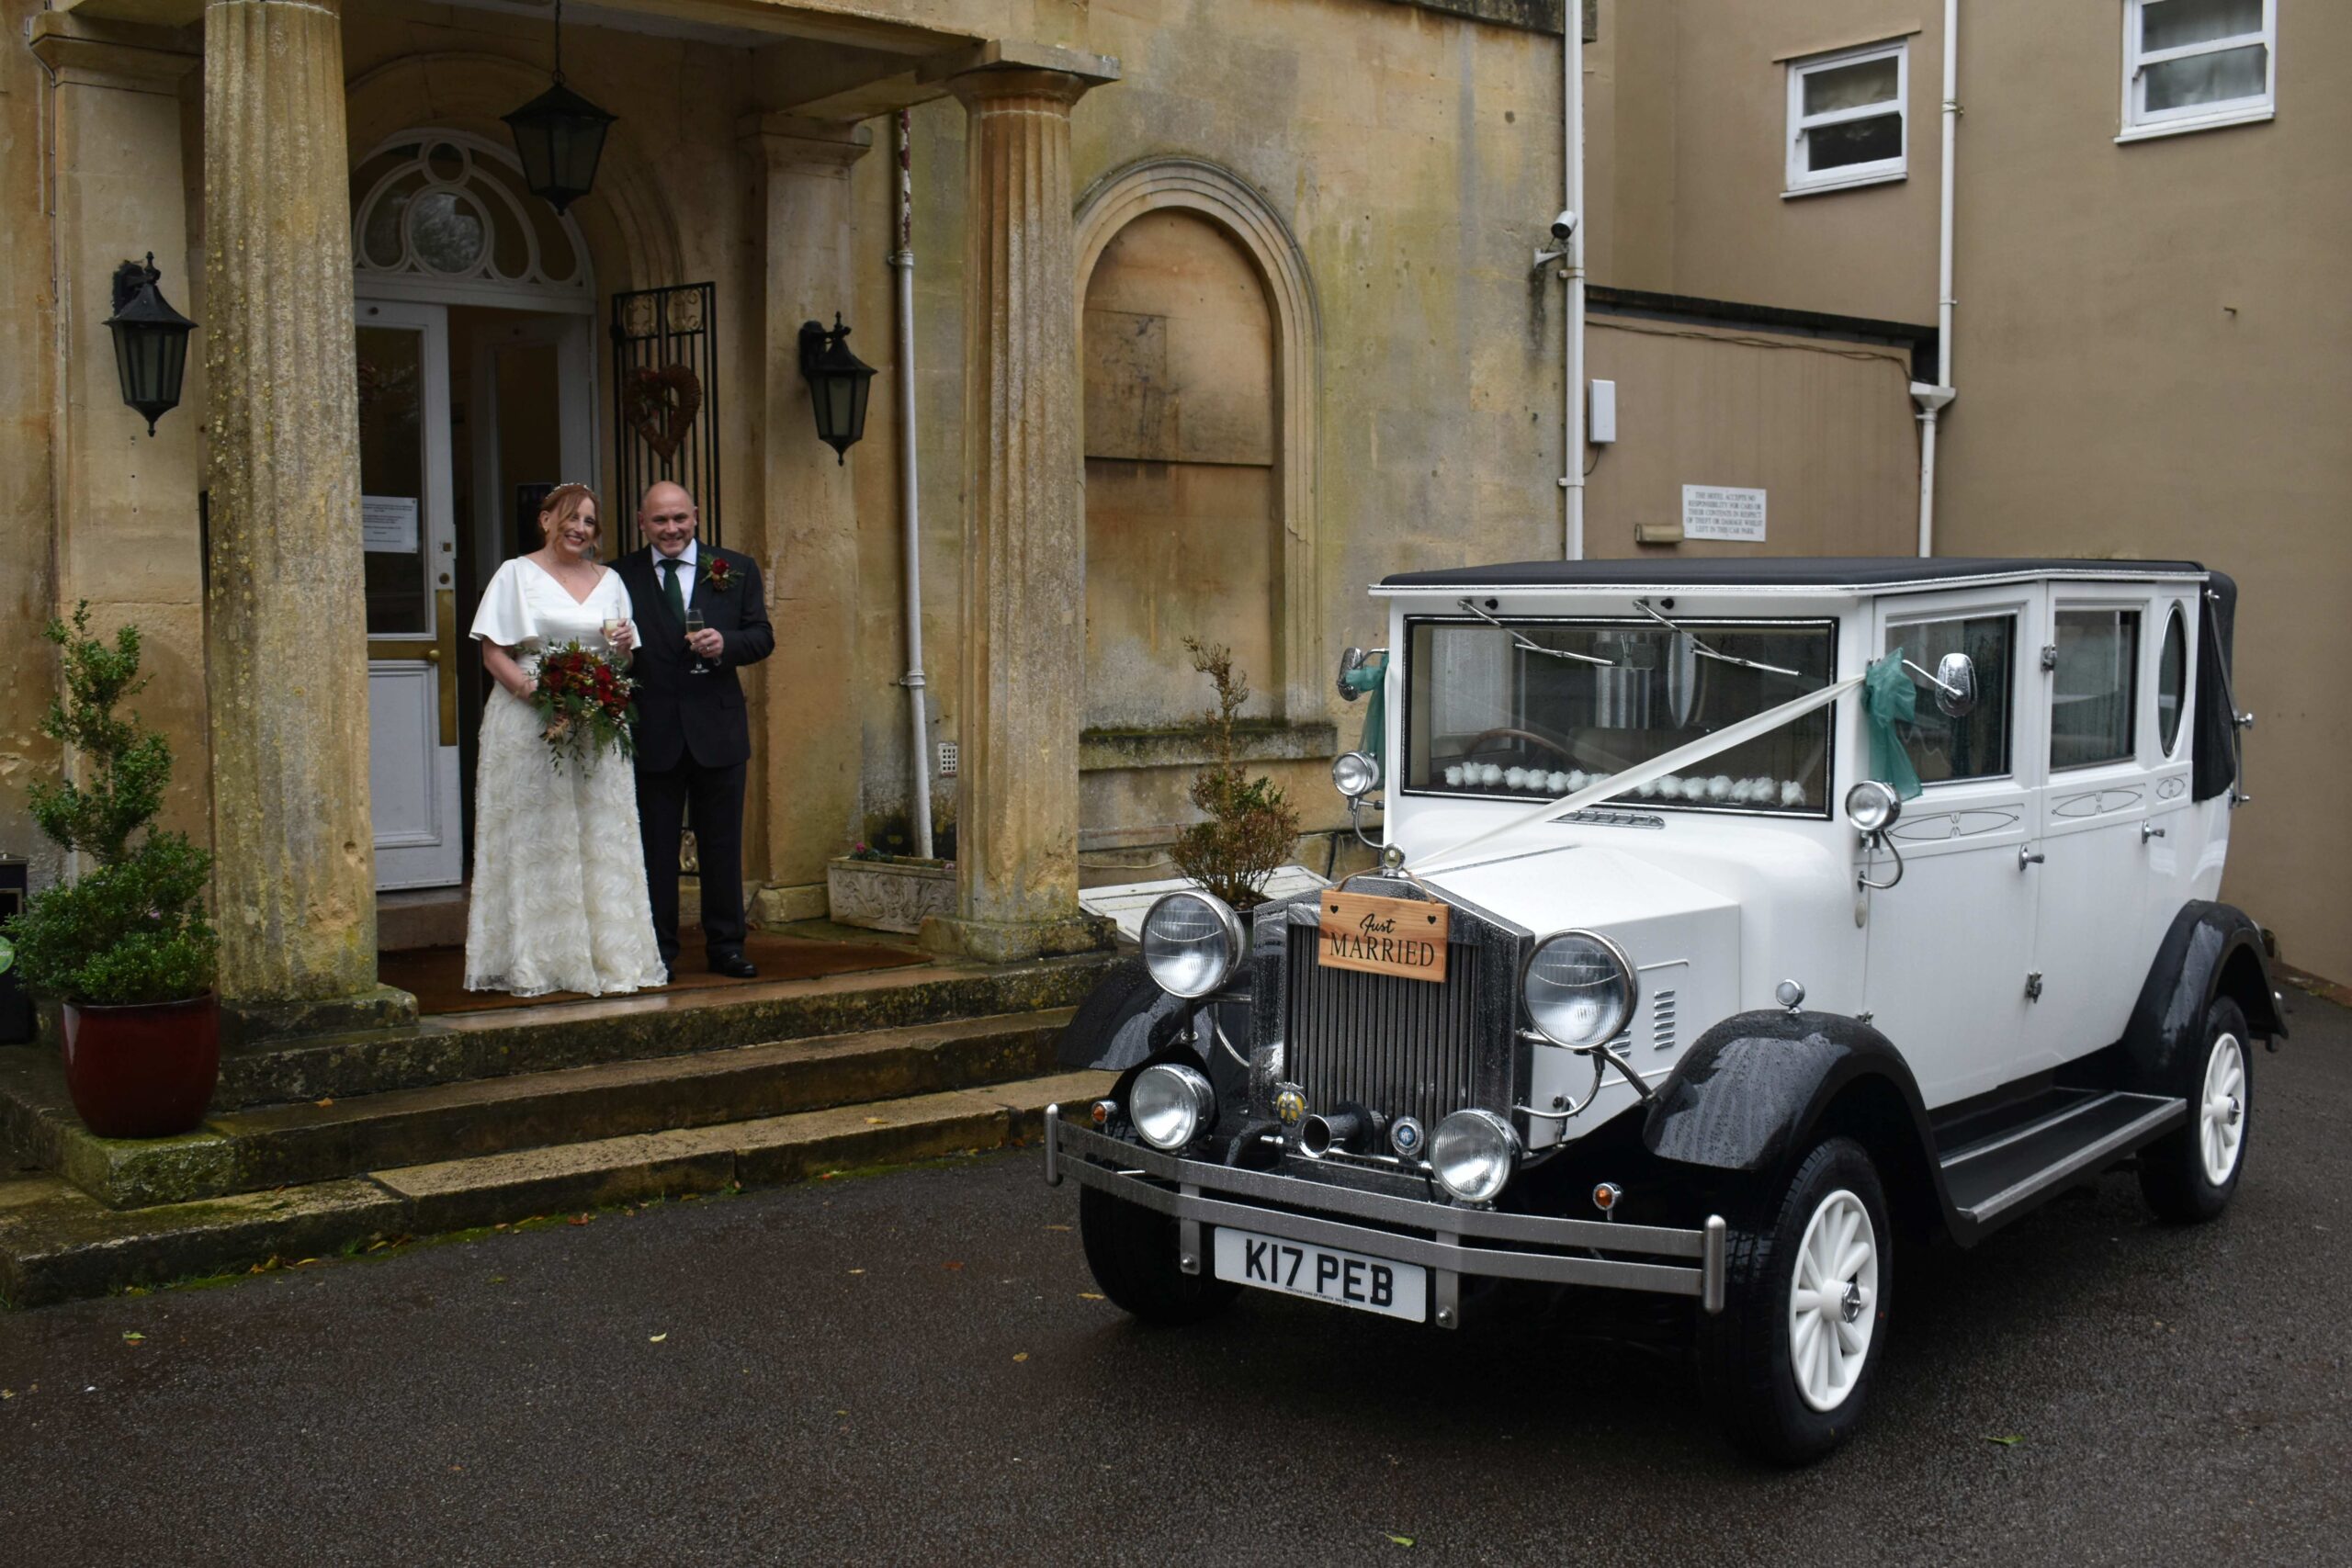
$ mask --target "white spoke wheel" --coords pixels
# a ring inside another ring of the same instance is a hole
[[[1878,1238],[1867,1209],[1854,1193],[1842,1188],[1825,1198],[1814,1211],[1801,1243],[1789,1292],[1789,1340],[1791,1366],[1799,1394],[1813,1410],[1835,1411],[1851,1393],[1867,1360],[1875,1325],[1878,1286]]]
[[[2187,1110],[2183,1123],[2141,1151],[2137,1162],[2143,1198],[2161,1218],[2180,1224],[2213,1220],[2226,1206],[2243,1174],[2252,1123],[2254,1056],[2245,1016],[2234,999],[2215,998],[2205,1012],[2202,1031],[2169,1066],[2169,1084],[2156,1083],[2180,1098]]]

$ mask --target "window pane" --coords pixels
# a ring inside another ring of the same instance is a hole
[[[2170,615],[2160,659],[2157,700],[2160,745],[2166,757],[2171,755],[2179,732],[2187,671],[2187,656],[2185,616],[2177,606]]]
[[[2056,665],[2054,674],[2051,764],[2054,770],[2130,759],[2133,752],[2133,702],[2139,615],[2137,611],[2084,610],[2060,612],[2056,617]]]
[[[363,552],[367,629],[370,635],[426,635],[433,629],[421,521],[424,507],[424,332],[414,329],[361,325],[356,328],[361,492],[380,510],[406,511],[409,526]],[[362,519],[351,518],[343,525],[358,526]]]
[[[2172,60],[2145,67],[2145,110],[2152,112],[2198,105],[2261,97],[2267,89],[2267,47],[2254,46]]]
[[[1414,790],[1532,801],[1561,796],[1822,686],[1831,678],[1832,630],[1818,624],[1687,627],[1721,652],[1801,671],[1793,679],[1700,658],[1690,642],[1661,626],[1603,623],[1528,622],[1508,631],[1485,625],[1417,623],[1412,629],[1404,785]],[[1628,793],[1618,804],[1822,813],[1828,798],[1829,713],[1825,709],[1704,761],[1702,773],[1662,780]],[[1520,647],[1512,633],[1541,649],[1568,650],[1611,660],[1603,668]]]
[[[2264,0],[2163,0],[2143,6],[2142,14],[2142,50],[2146,53],[2262,31]]]
[[[1899,57],[1892,56],[1811,71],[1804,73],[1803,90],[1804,113],[1806,117],[1893,101],[1899,87]]]
[[[1915,671],[1909,671],[1917,694],[1914,724],[1899,728],[1899,735],[1922,783],[2004,776],[2010,773],[2013,616],[1999,615],[1903,626],[1897,634],[1905,659],[1933,671],[1944,656],[1955,652],[1967,653],[1974,666],[1978,703],[1964,718],[1949,718],[1935,705],[1936,688]]]
[[[1853,165],[1899,158],[1903,153],[1902,118],[1890,115],[1812,128],[1806,131],[1808,170],[1818,173]]]

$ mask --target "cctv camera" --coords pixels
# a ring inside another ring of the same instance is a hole
[[[1571,236],[1577,225],[1577,214],[1572,210],[1562,210],[1551,223],[1551,234],[1556,240],[1565,241]]]

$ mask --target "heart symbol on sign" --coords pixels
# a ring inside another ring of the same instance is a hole
[[[675,457],[699,412],[704,395],[697,378],[689,367],[675,363],[659,368],[640,367],[630,373],[624,398],[628,426],[666,464]]]

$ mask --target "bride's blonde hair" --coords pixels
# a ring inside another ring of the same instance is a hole
[[[601,552],[601,502],[594,491],[583,483],[564,482],[552,489],[541,502],[538,520],[544,544],[552,542],[559,527],[577,515],[584,503],[596,507],[596,516],[592,525],[597,549]]]

